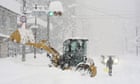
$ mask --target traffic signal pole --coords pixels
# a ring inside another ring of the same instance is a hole
[[[50,28],[50,17],[48,13],[47,16],[47,40],[49,44],[50,38],[49,40]]]
[[[49,46],[50,44],[49,45],[50,42],[49,36],[50,34],[50,16],[48,11],[47,16],[47,39]],[[49,0],[47,6],[48,4],[48,8],[49,6],[51,1]]]
[[[50,45],[50,41],[49,37],[50,31],[50,16],[48,11],[47,13],[47,44]],[[48,2],[48,8],[50,4],[50,0]],[[47,52],[46,56],[48,57],[49,55]]]

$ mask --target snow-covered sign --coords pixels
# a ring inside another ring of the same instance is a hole
[[[48,7],[44,6],[36,5],[34,8],[33,12],[32,10],[32,15],[35,16],[36,15],[37,16],[46,15],[47,13]]]
[[[50,1],[49,7],[49,11],[59,11],[64,12],[62,4],[60,1],[52,1],[51,3]]]
[[[40,16],[48,14],[46,12],[46,11],[32,11],[32,15],[35,16]]]
[[[39,18],[36,18],[37,20],[37,24],[38,24],[44,27],[47,27],[47,22],[46,22]],[[36,17],[29,17],[27,21],[27,23],[34,24],[35,24],[35,18]]]
[[[32,11],[47,11],[48,7],[47,6],[37,5],[35,7],[34,5],[34,10]]]
[[[20,18],[20,22],[25,23],[27,20],[26,16],[21,16]]]
[[[18,14],[21,14],[20,7],[20,5],[17,1],[13,0],[0,0],[0,5]]]

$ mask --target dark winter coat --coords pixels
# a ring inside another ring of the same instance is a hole
[[[113,61],[114,60],[110,57],[107,62],[107,67],[110,69],[112,69]]]

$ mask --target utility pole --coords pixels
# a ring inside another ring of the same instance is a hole
[[[25,49],[26,47],[23,43],[22,45],[22,61],[24,62],[26,60],[25,53]],[[23,13],[25,17],[26,15],[26,0],[23,0]],[[26,22],[25,20],[25,24],[26,26]]]
[[[35,35],[35,42],[36,44],[37,36],[37,29],[35,28],[34,37]],[[35,27],[37,26],[37,17],[35,13]],[[34,58],[36,58],[36,48],[34,46]],[[37,4],[35,4],[35,10],[37,10]]]
[[[23,7],[22,11],[25,16],[26,14],[26,0],[23,0]]]

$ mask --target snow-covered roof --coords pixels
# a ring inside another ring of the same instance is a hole
[[[0,6],[1,6],[10,10],[18,14],[21,14],[20,7],[20,3],[16,2],[18,1],[12,0],[0,0]]]

